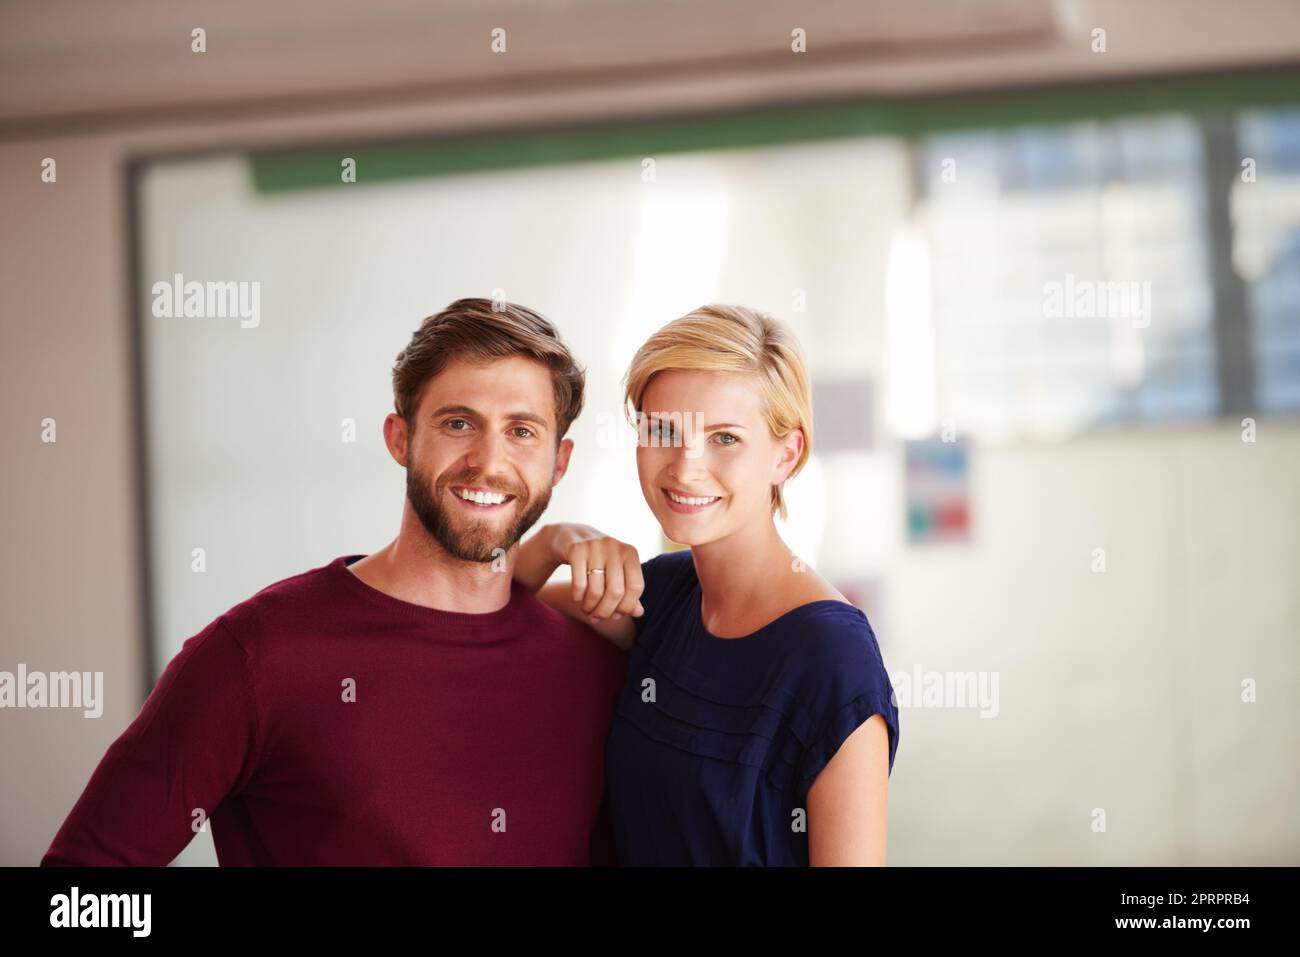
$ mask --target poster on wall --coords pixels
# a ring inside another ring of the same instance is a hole
[[[970,541],[970,525],[969,446],[963,441],[927,440],[905,442],[907,540],[911,544],[919,544]]]

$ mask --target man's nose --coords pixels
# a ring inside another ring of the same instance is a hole
[[[485,429],[472,442],[466,452],[465,461],[467,468],[484,475],[504,474],[509,456],[509,450],[505,436]]]

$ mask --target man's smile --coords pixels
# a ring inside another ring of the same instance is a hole
[[[515,499],[515,496],[487,488],[479,487],[453,485],[448,488],[454,497],[466,507],[476,511],[495,511],[503,508]]]

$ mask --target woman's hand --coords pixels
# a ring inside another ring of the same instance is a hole
[[[591,526],[564,523],[545,527],[541,534],[547,534],[550,554],[560,564],[569,564],[572,574],[570,594],[575,607],[591,620],[622,620],[625,616],[639,617],[645,612],[639,600],[644,587],[639,556],[634,547],[609,536]]]
[[[634,548],[586,525],[562,523],[544,526],[528,540],[520,544],[513,571],[514,578],[548,605],[571,618],[581,621],[625,651],[630,650],[635,640],[635,619],[645,614],[639,598],[644,589],[639,557]],[[572,582],[545,584],[560,564],[571,565]]]

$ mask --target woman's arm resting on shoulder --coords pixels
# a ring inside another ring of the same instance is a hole
[[[538,593],[538,597],[549,606],[572,618],[581,621],[622,649],[628,650],[633,646],[635,635],[635,626],[632,618],[625,615],[600,619],[586,614],[582,609],[581,603],[573,599],[573,588],[571,583],[564,582],[545,585]]]
[[[513,576],[555,609],[587,624],[623,648],[630,648],[636,631],[631,619],[644,614],[639,598],[644,588],[639,556],[635,548],[589,526],[565,523],[545,526],[534,536],[520,545]],[[572,576],[570,583],[545,585],[551,575],[561,563],[571,566]]]
[[[887,796],[889,772],[889,731],[881,714],[874,714],[849,736],[814,781],[808,792],[809,863],[813,866],[881,866],[885,865],[887,826]]]
[[[537,593],[546,583],[554,571],[562,563],[562,557],[557,553],[555,541],[558,525],[547,525],[540,528],[531,538],[519,544],[512,573],[512,578],[524,585],[530,592]]]

